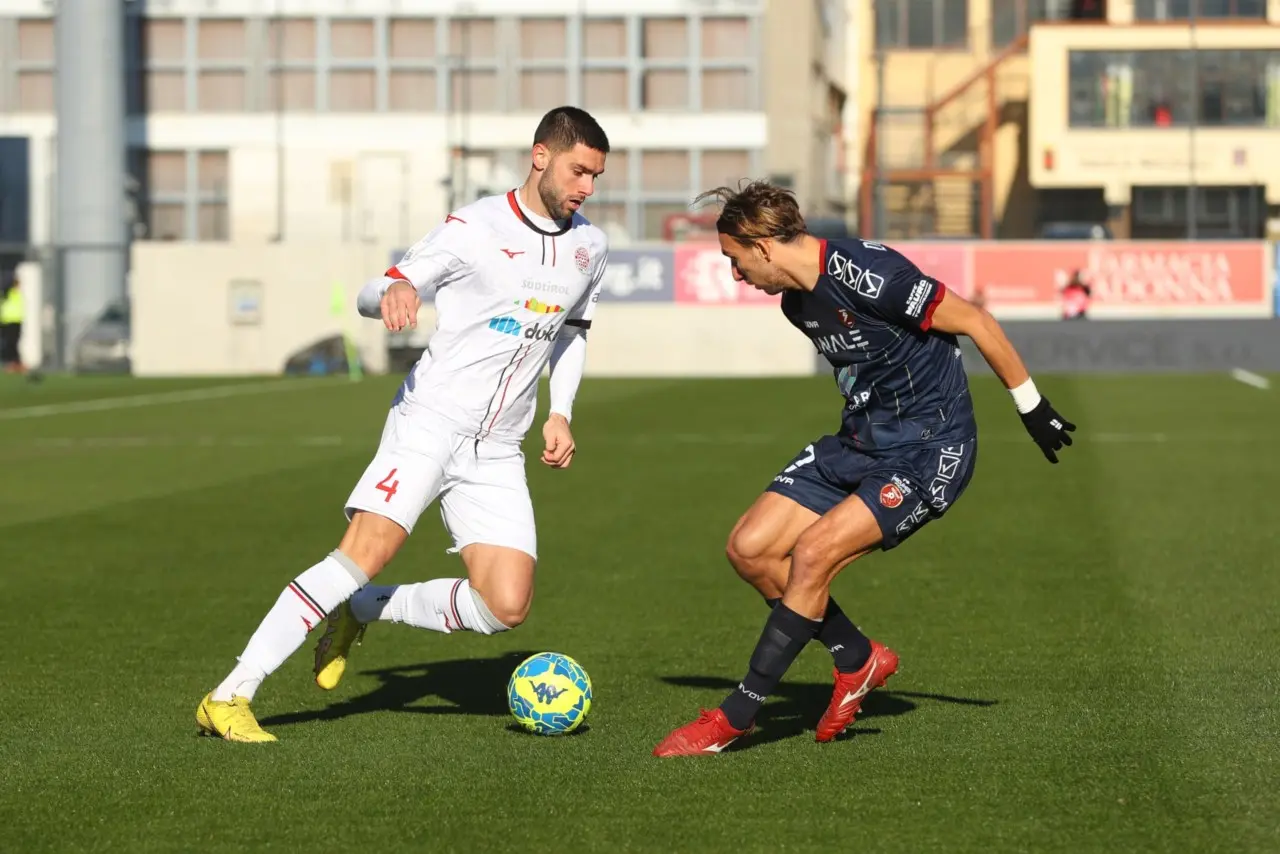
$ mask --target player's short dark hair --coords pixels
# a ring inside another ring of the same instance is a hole
[[[606,154],[610,151],[609,141],[604,131],[595,119],[584,110],[570,106],[562,106],[553,109],[546,113],[535,130],[534,143],[544,145],[553,152],[569,151],[579,144]]]
[[[765,181],[749,181],[737,189],[721,187],[699,194],[694,204],[714,198],[721,203],[721,211],[716,224],[718,232],[729,236],[744,244],[763,239],[775,239],[785,243],[795,240],[806,232],[806,223],[793,192]]]

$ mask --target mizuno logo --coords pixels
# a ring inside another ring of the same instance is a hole
[[[548,704],[552,702],[568,690],[565,688],[556,688],[545,683],[531,683],[535,694],[539,702],[543,704]]]
[[[525,254],[525,251],[521,250],[511,250],[503,248],[501,251],[506,254],[509,258],[513,258],[519,255]]]
[[[866,679],[860,687],[854,691],[847,693],[841,703],[842,708],[850,703],[860,699],[870,691],[877,668],[878,662],[873,662],[871,669]]]

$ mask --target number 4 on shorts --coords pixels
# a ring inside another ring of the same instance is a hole
[[[375,488],[386,493],[385,503],[389,503],[396,493],[399,485],[399,480],[392,480],[395,476],[398,470],[397,468],[393,468],[384,479],[377,483]]]

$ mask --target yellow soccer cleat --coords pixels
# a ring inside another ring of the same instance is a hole
[[[314,670],[316,684],[325,691],[336,688],[343,676],[352,644],[359,645],[365,631],[366,625],[357,621],[348,603],[344,602],[329,615],[325,631],[316,645]]]
[[[277,742],[276,737],[262,729],[251,710],[249,700],[236,696],[230,701],[214,701],[210,692],[201,702],[196,713],[196,719],[202,735],[216,736],[231,741],[251,743]]]

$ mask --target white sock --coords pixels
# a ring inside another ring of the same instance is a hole
[[[394,586],[367,586],[351,599],[352,614],[361,622],[388,621],[444,633],[466,630],[484,634],[493,634],[509,628],[495,618],[481,597],[473,590],[467,579],[436,579],[428,582]]]
[[[250,639],[236,666],[212,694],[215,701],[230,701],[234,695],[251,700],[262,681],[282,665],[284,661],[304,643],[309,632],[324,621],[326,615],[368,583],[368,578],[350,558],[336,550],[320,562],[305,571],[286,587]]]

